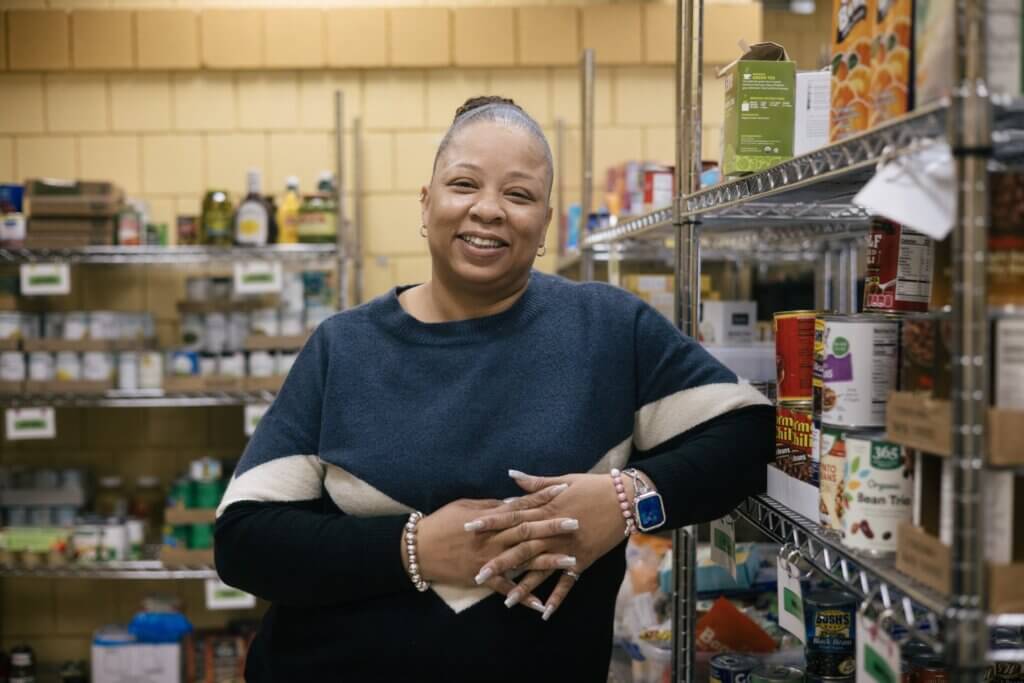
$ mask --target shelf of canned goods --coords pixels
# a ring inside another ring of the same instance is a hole
[[[25,263],[67,263],[105,265],[122,264],[145,264],[186,265],[211,262],[260,261],[317,261],[337,258],[338,246],[334,244],[288,244],[253,247],[180,246],[176,247],[134,246],[101,246],[72,249],[0,249],[0,263],[20,264]]]
[[[106,408],[160,408],[234,406],[272,402],[277,392],[265,391],[250,391],[165,392],[161,390],[150,390],[128,391],[113,390],[98,394],[42,394],[0,395],[0,407],[32,407],[39,406],[52,407],[85,408],[101,407]]]
[[[158,560],[138,560],[136,561],[116,561],[88,564],[70,564],[53,567],[46,566],[34,567],[9,566],[0,564],[0,577],[20,577],[72,579],[126,579],[149,580],[184,580],[217,579],[216,569],[209,566],[167,566]]]

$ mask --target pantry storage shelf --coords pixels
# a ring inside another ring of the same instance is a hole
[[[338,247],[334,244],[288,244],[262,247],[223,247],[201,246],[164,247],[148,246],[100,246],[69,249],[0,249],[0,263],[66,263],[108,265],[123,264],[189,264],[215,262],[258,261],[318,261],[338,258]]]
[[[774,541],[798,548],[802,558],[822,574],[862,600],[869,599],[877,614],[889,610],[894,622],[905,628],[915,637],[924,641],[941,653],[942,645],[938,638],[947,607],[946,598],[895,569],[893,561],[863,557],[842,546],[838,540],[828,534],[818,525],[769,497],[762,495],[747,499],[737,510],[748,521]]]
[[[592,233],[585,238],[585,247],[592,247],[598,244],[613,242],[629,238],[654,237],[664,236],[672,227],[672,208],[664,208],[642,216],[625,220],[614,226],[597,230]]]
[[[184,567],[168,567],[158,560],[141,560],[139,561],[107,562],[88,565],[66,565],[58,567],[38,567],[28,568],[5,565],[0,565],[0,577],[14,577],[74,579],[119,579],[164,580],[211,579],[217,578],[216,569],[208,566]]]
[[[0,396],[0,407],[70,407],[85,408],[94,407],[117,408],[163,408],[229,406],[265,403],[271,403],[277,393],[268,391],[208,392],[165,392],[161,390],[115,391],[95,395],[81,394],[29,394]]]

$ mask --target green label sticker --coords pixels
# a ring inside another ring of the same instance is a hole
[[[896,674],[890,667],[883,656],[868,644],[864,644],[864,670],[871,680],[881,683],[898,683],[898,678]]]
[[[47,428],[47,423],[44,419],[38,418],[18,420],[13,424],[16,430],[35,430]]]
[[[728,534],[719,529],[715,529],[714,540],[715,547],[730,556],[735,554],[733,543]]]
[[[845,356],[849,351],[849,341],[844,337],[839,336],[835,340],[832,347],[834,356],[839,357]]]
[[[902,464],[901,446],[888,442],[874,442],[872,446],[871,454],[870,458],[872,467],[883,470],[887,470],[898,469]]]
[[[33,275],[28,278],[29,285],[38,286],[48,286],[46,285],[54,286],[59,284],[62,282],[62,278],[57,274],[42,274],[38,275]]]
[[[794,591],[787,587],[784,590],[784,610],[799,619],[803,619],[803,606],[801,598]]]
[[[274,282],[274,276],[273,272],[258,272],[256,273],[248,273],[244,275],[244,281],[248,284],[268,284]]]

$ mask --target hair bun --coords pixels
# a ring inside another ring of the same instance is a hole
[[[462,116],[472,111],[486,106],[498,104],[507,105],[511,106],[523,112],[521,107],[515,103],[513,99],[492,95],[490,96],[478,96],[467,99],[456,111],[453,121],[457,120]]]

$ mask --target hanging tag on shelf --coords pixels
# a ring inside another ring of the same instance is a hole
[[[217,579],[206,579],[205,586],[206,608],[210,610],[250,609],[256,607],[256,598],[252,595],[228,585]]]
[[[235,262],[234,267],[234,290],[240,294],[259,294],[278,293],[282,291],[283,275],[283,268],[281,263],[276,261],[250,261],[246,262]]]
[[[56,438],[56,424],[55,409],[51,407],[37,408],[5,409],[5,432],[7,441],[40,439],[39,440]]]
[[[948,143],[936,143],[921,146],[915,150],[883,163],[872,178],[855,196],[853,202],[876,214],[899,223],[937,240],[943,240],[952,230],[956,213],[956,193],[955,166]]]
[[[68,295],[71,291],[71,283],[70,266],[66,263],[29,263],[19,266],[20,284],[20,293],[25,296]]]
[[[245,435],[251,437],[254,433],[259,422],[270,407],[270,404],[246,404],[244,407],[244,429]]]
[[[900,647],[876,622],[861,612],[857,614],[857,646],[856,683],[898,683],[901,679],[901,664]]]
[[[736,568],[735,523],[729,515],[720,519],[712,521],[710,525],[711,533],[711,558],[714,563],[726,569],[734,580],[737,576]]]
[[[802,587],[798,570],[783,557],[777,557],[778,620],[780,626],[798,638],[802,643],[806,644],[806,631]]]

